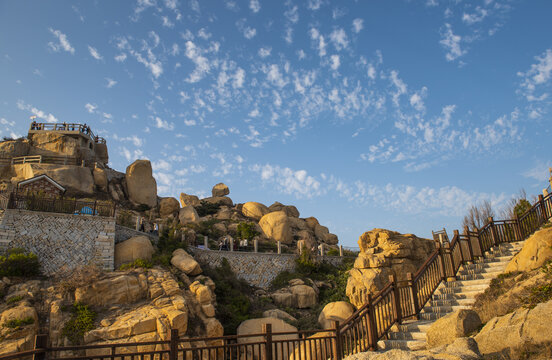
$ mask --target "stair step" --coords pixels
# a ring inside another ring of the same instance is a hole
[[[426,341],[426,332],[412,331],[401,332],[403,331],[399,332],[389,332],[388,334],[389,336],[389,340],[417,340]]]
[[[480,294],[482,291],[478,290],[476,291],[468,291],[453,293],[455,292],[447,293],[437,293],[433,295],[432,300],[452,300],[450,299],[459,300],[471,300],[475,299],[476,295]]]
[[[493,273],[489,273],[469,274],[465,274],[457,275],[457,279],[461,281],[474,280],[478,280],[487,279],[491,280],[503,272],[491,272]]]
[[[404,323],[398,326],[399,331],[404,332],[420,332],[425,333],[433,323],[432,321],[428,321],[419,320],[409,323]]]
[[[502,267],[496,267],[485,269],[463,269],[459,271],[458,275],[476,275],[497,276],[502,273],[505,266],[504,267],[500,266]]]
[[[438,319],[447,315],[449,313],[445,313],[427,312],[420,312],[419,314],[419,318],[422,320],[430,320],[434,321]]]
[[[431,306],[471,306],[475,303],[475,299],[473,298],[468,298],[464,299],[432,299],[430,302]]]
[[[462,309],[469,309],[472,307],[468,305],[452,305],[436,306],[430,305],[432,306],[427,306],[422,309],[422,312],[427,313],[433,313],[446,314]]]
[[[490,283],[492,279],[476,279],[474,280],[459,280],[448,282],[445,285],[446,288],[455,288],[467,286],[482,285],[487,285]]]
[[[378,348],[382,350],[396,349],[411,350],[422,350],[426,348],[426,341],[418,340],[382,340],[378,342]]]

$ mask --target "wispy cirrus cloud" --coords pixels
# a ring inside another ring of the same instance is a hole
[[[53,42],[48,42],[48,46],[51,50],[55,52],[64,51],[74,54],[75,50],[70,43],[68,39],[66,34],[63,33],[59,30],[55,30],[49,27],[49,31],[57,38],[57,43]]]

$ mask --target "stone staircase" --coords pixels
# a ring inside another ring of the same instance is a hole
[[[456,277],[456,281],[442,282],[436,290],[432,297],[419,314],[419,320],[407,321],[400,325],[394,327],[388,334],[388,339],[379,341],[378,348],[383,350],[394,349],[417,350],[426,349],[426,333],[433,322],[446,315],[459,309],[470,309],[475,302],[476,295],[483,293],[490,283],[492,279],[501,274],[510,260],[523,247],[523,241],[513,243],[505,243],[493,248],[485,254],[486,258],[461,267]]]

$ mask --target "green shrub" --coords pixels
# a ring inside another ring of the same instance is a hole
[[[153,264],[151,261],[143,259],[137,259],[133,262],[124,264],[119,267],[119,270],[127,270],[137,268],[145,268],[147,269],[152,268]]]
[[[40,275],[40,265],[37,256],[31,252],[26,253],[24,249],[15,248],[9,250],[6,256],[0,256],[0,276],[13,276],[30,277]]]
[[[195,209],[197,213],[200,217],[205,217],[203,216],[211,215],[217,213],[222,204],[223,203],[210,203],[205,201],[201,201],[199,206],[195,207]]]
[[[214,281],[216,286],[215,291],[217,301],[216,318],[224,325],[224,334],[235,334],[237,328],[241,322],[251,318],[251,303],[248,297],[252,292],[252,287],[243,280],[238,279],[232,270],[227,260],[223,258],[220,266],[215,268],[204,267],[204,273]]]
[[[86,332],[92,330],[94,327],[94,322],[96,317],[96,313],[90,309],[87,305],[76,303],[71,308],[72,315],[71,318],[65,325],[62,331],[62,335],[66,337],[70,340],[72,344],[81,344],[83,341],[83,337]]]
[[[519,199],[513,210],[515,216],[520,217],[533,206],[531,204],[527,199],[523,198],[520,198],[522,199]]]
[[[152,208],[149,205],[145,204],[141,204],[136,207],[136,210],[140,212],[144,212],[149,210]]]
[[[526,297],[523,300],[524,307],[529,308],[533,308],[540,303],[543,303],[552,300],[552,282],[540,285],[530,288],[530,294]]]
[[[172,254],[170,253],[162,253],[156,252],[152,257],[152,263],[155,265],[159,265],[165,267],[169,267],[171,264]]]
[[[133,220],[133,214],[131,211],[125,210],[120,210],[117,212],[117,216],[116,223],[119,225],[130,228],[134,229],[135,225],[136,225],[134,221]]]
[[[24,298],[21,296],[15,296],[8,298],[6,302],[8,304],[13,304],[22,300]]]
[[[255,230],[255,224],[252,223],[242,222],[238,224],[237,229],[237,236],[239,239],[251,241],[255,236],[260,235],[258,234],[260,233]]]
[[[34,324],[35,321],[33,317],[28,317],[24,319],[13,319],[8,321],[3,324],[3,327],[14,329],[18,329],[22,326]]]

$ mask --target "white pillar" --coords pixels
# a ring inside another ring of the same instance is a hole
[[[254,239],[254,252],[257,253],[258,251],[258,239]]]
[[[204,247],[207,251],[209,249],[208,242],[208,236],[204,236]]]
[[[339,245],[339,256],[342,257],[343,257],[343,249],[342,245]]]
[[[142,217],[138,216],[136,219],[135,230],[139,231],[140,229],[140,218]]]
[[[280,254],[281,254],[281,243],[279,240],[277,243],[277,253]]]
[[[234,249],[234,239],[232,238],[230,238],[230,251],[232,251],[233,253]]]

